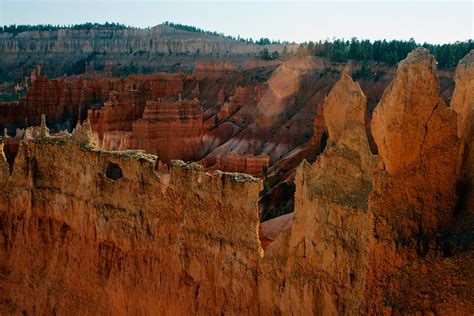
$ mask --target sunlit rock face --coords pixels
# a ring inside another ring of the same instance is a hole
[[[212,175],[204,172],[198,164],[189,165],[179,161],[172,163],[171,170],[158,174],[154,171],[157,157],[134,151],[107,152],[94,147],[90,127],[86,124],[77,128],[73,135],[43,137],[22,143],[10,177],[3,151],[0,157],[0,225],[2,234],[0,240],[0,261],[2,281],[0,314],[31,313],[89,314],[128,313],[145,314],[161,311],[177,314],[213,314],[222,312],[242,314],[257,314],[257,271],[261,250],[258,238],[258,216],[257,201],[262,182],[248,175],[217,173]]]
[[[329,134],[328,146],[312,166],[304,162],[298,169],[296,179],[295,212],[291,227],[283,233],[271,244],[266,252],[262,267],[266,277],[261,282],[260,296],[262,300],[273,305],[263,307],[265,312],[277,309],[284,313],[309,314],[315,313],[330,314],[355,314],[365,311],[365,301],[366,273],[368,266],[367,254],[372,227],[372,223],[368,209],[368,197],[372,187],[372,168],[375,161],[370,151],[365,130],[364,118],[366,103],[366,99],[358,84],[353,82],[346,70],[328,95],[324,104],[324,116]],[[273,269],[281,273],[275,277]]]
[[[380,288],[389,281],[389,276],[397,269],[416,259],[426,256],[439,256],[444,249],[441,240],[445,230],[454,222],[454,211],[457,199],[456,188],[458,169],[457,161],[461,144],[457,135],[457,113],[448,107],[439,96],[439,86],[434,57],[425,49],[419,48],[410,53],[407,58],[399,64],[396,77],[385,92],[374,113],[372,123],[372,132],[379,151],[379,166],[374,175],[374,189],[370,196],[369,206],[374,216],[374,236],[376,241],[373,245],[372,256],[373,263],[371,277],[375,284],[370,284],[374,297],[382,295]]]
[[[207,118],[217,117],[217,123],[204,125],[201,101],[179,97],[154,98],[143,105],[143,111],[122,130],[107,130],[98,140],[95,122],[87,120],[77,125],[72,134],[65,132],[55,134],[47,127],[48,118],[40,115],[40,126],[31,127],[12,136],[5,134],[0,145],[0,314],[153,314],[159,312],[174,314],[242,314],[249,315],[308,314],[325,315],[348,314],[434,314],[470,315],[474,313],[472,294],[474,288],[473,217],[468,201],[470,187],[459,193],[459,184],[470,178],[471,154],[471,118],[472,54],[465,57],[458,66],[455,94],[449,109],[439,96],[438,79],[433,57],[425,49],[417,49],[401,62],[392,82],[377,105],[371,126],[379,156],[372,155],[366,131],[368,98],[345,69],[326,97],[325,89],[332,85],[332,77],[322,80],[321,87],[310,99],[316,101],[322,99],[316,120],[308,119],[310,127],[327,133],[326,148],[310,163],[304,161],[296,168],[294,212],[260,224],[258,205],[264,182],[249,175],[237,173],[206,172],[200,164],[171,160],[166,169],[158,160],[179,150],[189,153],[194,149],[186,146],[186,139],[201,139],[201,131],[216,130],[216,135],[230,140],[214,163],[242,170],[257,170],[272,162],[272,155],[247,155],[244,149],[253,146],[250,140],[273,136],[256,133],[273,126],[291,136],[295,130],[278,125],[278,116],[270,115],[266,126],[240,124],[231,112],[219,111],[222,105],[230,101],[241,118],[253,107],[246,102],[266,93],[266,88],[216,89],[216,107]],[[166,150],[157,156],[134,150],[108,151],[95,146],[123,149],[135,147],[138,139],[151,151]],[[315,148],[308,146],[290,153],[293,163]],[[272,88],[282,96],[293,88],[283,80]],[[290,72],[306,69],[307,62],[289,62]],[[292,164],[284,159],[279,167],[290,174]],[[194,82],[185,89],[188,96],[196,92]],[[14,141],[17,153],[12,159],[8,148]],[[170,146],[166,142],[174,137],[180,141]],[[235,91],[235,100],[229,100],[229,91]],[[204,82],[199,93],[208,88]],[[232,139],[240,131],[241,139]]]
[[[201,137],[203,132],[202,125],[202,112],[200,104],[198,100],[178,100],[160,99],[157,101],[148,101],[144,111],[143,117],[133,122],[131,148],[139,148],[158,155],[161,161],[169,163],[171,159],[196,160],[201,146]]]

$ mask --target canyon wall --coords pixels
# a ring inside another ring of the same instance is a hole
[[[131,144],[131,148],[140,148],[150,153],[157,154],[160,160],[164,162],[169,163],[171,159],[196,160],[201,146],[201,137],[203,132],[202,119],[202,111],[200,103],[197,99],[191,100],[181,100],[159,99],[156,101],[147,101],[143,117],[133,122]]]
[[[224,62],[230,58],[238,60],[238,64],[243,64],[246,59],[250,58],[254,59],[265,47],[271,52],[277,51],[281,54],[285,46],[291,51],[296,51],[299,44],[278,44],[260,45],[247,43],[221,36],[212,35],[196,32],[190,32],[164,25],[159,25],[148,29],[129,28],[117,29],[113,28],[71,29],[64,29],[49,31],[29,31],[16,34],[8,33],[0,33],[0,66],[3,70],[6,78],[15,81],[30,75],[31,70],[25,68],[34,68],[38,64],[42,65],[43,73],[52,78],[56,78],[65,74],[82,74],[86,72],[101,72],[125,75],[132,73],[149,73],[155,71],[169,71],[173,72],[180,71],[193,72],[196,59],[220,60]]]
[[[219,154],[216,158],[216,163],[214,168],[221,170],[225,170],[233,172],[244,172],[256,176],[263,177],[263,169],[268,168],[270,160],[268,156],[242,156],[234,154],[229,154],[229,155],[222,157]]]
[[[94,77],[71,77],[56,79],[49,79],[45,76],[37,77],[28,89],[26,95],[18,102],[0,103],[0,128],[8,128],[11,132],[16,129],[39,124],[41,114],[46,114],[49,126],[55,130],[71,129],[76,125],[77,121],[85,119],[88,109],[96,108],[107,100],[104,107],[100,109],[95,109],[91,115],[91,121],[101,138],[104,131],[122,129],[131,130],[131,120],[142,114],[146,100],[162,97],[170,97],[182,92],[187,78],[183,73],[158,73],[151,75],[134,75],[127,77],[110,77],[104,76]]]
[[[318,314],[325,315],[348,314],[363,314],[366,309],[365,296],[368,247],[372,227],[368,207],[368,196],[372,189],[372,176],[371,171],[375,160],[370,152],[364,122],[366,99],[358,84],[353,82],[345,71],[326,99],[324,107],[324,116],[329,134],[329,141],[324,153],[320,155],[313,165],[303,162],[298,169],[296,177],[295,213],[290,227],[273,242],[266,251],[262,266],[263,277],[260,286],[266,290],[260,292],[260,300],[266,303],[262,305],[262,314],[272,314],[276,311],[286,314]]]
[[[460,202],[460,206],[467,210],[474,211],[474,199],[473,190],[467,188],[473,188],[474,184],[474,106],[474,50],[471,50],[469,54],[464,57],[460,62],[456,70],[455,79],[456,84],[451,103],[451,107],[458,113],[458,135],[461,140],[461,150],[459,160],[461,176],[461,186],[465,188],[460,192],[463,196]]]
[[[195,62],[194,75],[197,79],[214,78],[218,78],[224,75],[232,74],[232,73],[237,71],[237,66],[235,62],[231,61],[211,61],[199,60]]]
[[[469,86],[472,56],[468,55],[458,66],[456,82],[458,108],[464,109],[459,117],[453,109],[449,109],[440,97],[434,58],[424,49],[417,49],[399,64],[396,76],[384,94],[374,113],[372,128],[380,154],[377,158],[371,155],[364,127],[365,97],[358,86],[344,73],[325,100],[324,117],[329,135],[327,147],[314,164],[303,163],[298,169],[296,179],[295,212],[290,227],[282,230],[277,238],[267,248],[260,269],[259,290],[262,314],[395,314],[431,313],[470,315],[474,310],[472,291],[474,284],[472,231],[473,215],[469,205],[460,205],[468,211],[460,210],[456,191],[460,175],[458,157],[462,152],[457,123],[469,121],[470,98],[464,98],[469,92],[465,88]],[[472,194],[472,188],[461,183],[463,196]],[[472,158],[468,155],[462,155],[462,166],[470,165]],[[459,124],[460,131],[465,131],[465,125]]]
[[[0,156],[0,179],[1,269],[0,310],[2,314],[30,313],[37,314],[95,314],[118,313],[146,314],[152,311],[170,314],[204,314],[231,313],[256,314],[258,310],[255,300],[257,293],[257,265],[262,251],[258,239],[258,211],[256,203],[261,186],[261,181],[245,175],[216,172],[212,175],[204,172],[198,164],[187,165],[179,161],[172,163],[171,170],[160,174],[155,173],[156,157],[133,151],[117,152],[105,152],[90,146],[91,133],[78,129],[73,136],[50,137],[45,133],[34,141],[21,143],[11,176],[4,155]]]
[[[83,30],[65,29],[50,31],[30,31],[17,34],[5,33],[0,33],[0,53],[53,53],[57,54],[74,53],[78,51],[89,53],[95,51],[109,54],[118,53],[128,53],[132,51],[139,51],[165,53],[194,53],[198,51],[200,54],[225,53],[241,54],[258,53],[265,47],[271,52],[277,51],[281,54],[285,44],[265,45],[248,44],[220,36],[215,36],[199,33],[188,32],[164,25],[159,25],[148,29],[136,29],[132,28],[120,29],[97,29]]]
[[[19,313],[134,314],[165,313],[278,315],[283,314],[452,314],[469,315],[474,313],[474,261],[472,229],[463,227],[474,220],[472,209],[462,213],[458,198],[472,195],[472,187],[457,188],[462,177],[468,177],[473,155],[465,154],[470,145],[470,92],[473,64],[470,54],[458,66],[454,103],[450,109],[441,98],[435,60],[425,49],[417,49],[399,64],[396,74],[377,106],[371,125],[379,156],[372,155],[366,133],[367,97],[345,70],[325,99],[320,113],[328,134],[326,147],[313,163],[304,162],[296,169],[295,217],[286,216],[278,232],[273,232],[271,238],[259,240],[258,201],[263,182],[248,175],[217,172],[211,175],[198,165],[172,161],[169,170],[157,166],[158,157],[138,151],[108,152],[94,146],[91,128],[87,120],[70,135],[49,136],[45,121],[34,132],[35,138],[22,141],[12,167],[0,151],[0,270],[2,282],[0,289],[0,312],[8,314]],[[151,102],[143,114],[150,124],[161,117],[176,118],[176,108]],[[166,102],[199,102],[165,99]]]

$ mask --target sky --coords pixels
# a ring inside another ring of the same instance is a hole
[[[399,0],[365,1],[346,0],[342,1],[303,0],[297,1],[275,1],[267,0],[253,1],[245,0],[241,1],[221,0],[206,1],[192,0],[137,0],[0,0],[0,25],[19,24],[74,24],[88,22],[117,22],[132,26],[143,27],[154,26],[166,21],[196,26],[206,30],[217,31],[230,35],[256,39],[263,37],[299,42],[341,38],[348,39],[355,37],[362,39],[414,39],[418,42],[445,43],[474,39],[474,1],[443,1],[421,0],[403,1]]]

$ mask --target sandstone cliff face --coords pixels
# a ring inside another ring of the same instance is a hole
[[[198,100],[180,100],[175,101],[167,99],[159,99],[156,101],[147,101],[143,117],[133,122],[131,148],[140,148],[150,153],[157,154],[160,160],[164,162],[169,163],[171,159],[196,160],[201,146],[201,137],[203,132],[202,121],[202,110]]]
[[[463,194],[460,206],[467,210],[474,212],[474,188],[473,190],[474,181],[474,116],[474,50],[470,50],[472,51],[462,59],[457,66],[455,78],[456,85],[451,102],[451,108],[455,110],[458,114],[458,135],[461,140],[460,164],[461,180],[461,185],[464,187],[460,193]]]
[[[78,51],[89,52],[104,52],[108,54],[119,53],[128,53],[132,51],[158,52],[167,54],[170,50],[175,53],[194,53],[198,51],[201,54],[220,53],[225,54],[226,52],[236,54],[259,53],[262,48],[266,47],[271,51],[282,52],[284,45],[251,45],[222,37],[184,31],[163,25],[159,25],[150,29],[100,29],[82,30],[64,29],[52,31],[34,31],[17,34],[0,33],[0,53],[63,53],[74,53]]]
[[[9,169],[9,165],[7,161],[7,159],[4,153],[4,142],[0,143],[0,183],[3,187],[5,185],[8,180],[9,174],[10,174]]]
[[[198,166],[175,162],[170,171],[158,175],[154,172],[156,157],[132,151],[116,153],[106,152],[90,147],[83,137],[47,137],[30,142],[22,142],[11,177],[6,173],[4,156],[0,156],[0,182],[3,183],[0,198],[1,255],[0,259],[2,282],[0,309],[2,314],[28,313],[89,314],[123,313],[144,314],[161,311],[171,314],[205,314],[230,313],[256,314],[258,310],[255,300],[257,296],[257,265],[261,250],[258,238],[258,219],[257,200],[262,182],[249,176],[223,173],[207,174]]]
[[[223,61],[231,56],[241,63],[250,56],[257,56],[262,49],[266,48],[271,52],[276,51],[281,53],[285,45],[281,44],[269,45],[263,45],[249,44],[219,36],[212,36],[200,33],[189,32],[162,25],[147,29],[105,29],[78,30],[68,29],[49,31],[23,32],[18,34],[0,33],[0,64],[8,76],[17,80],[30,73],[26,73],[18,78],[18,70],[25,66],[33,69],[38,63],[42,65],[43,73],[51,77],[61,76],[65,73],[72,74],[80,74],[91,70],[127,74],[134,72],[148,73],[150,71],[176,71],[176,68],[190,72],[194,71],[194,63],[198,55],[200,59],[219,59]],[[298,44],[289,44],[287,49],[296,51]]]
[[[439,88],[434,59],[425,49],[420,48],[410,53],[406,59],[399,64],[396,77],[384,94],[373,115],[372,131],[379,150],[379,168],[374,175],[374,189],[370,197],[369,205],[374,217],[374,234],[375,240],[372,251],[373,276],[372,295],[377,296],[382,294],[377,288],[389,280],[389,274],[419,257],[440,255],[443,246],[438,243],[445,229],[453,223],[456,200],[456,187],[458,167],[456,163],[459,153],[460,144],[457,135],[457,115],[452,109],[448,109],[439,95]]]
[[[304,162],[298,169],[296,179],[295,214],[290,228],[273,242],[265,253],[262,285],[268,291],[273,291],[274,308],[262,310],[265,315],[277,310],[283,313],[304,314],[354,314],[363,313],[365,307],[364,300],[366,282],[367,254],[371,225],[367,202],[372,187],[371,170],[374,160],[370,152],[366,135],[364,119],[366,99],[359,86],[344,72],[326,99],[324,107],[324,116],[328,129],[330,141],[324,152],[312,166]],[[283,275],[282,279],[265,284],[271,278],[275,263]],[[288,248],[283,266],[278,267],[281,248]],[[261,291],[261,300],[269,301],[264,296],[268,295],[266,291]],[[278,300],[278,291],[282,296]]]
[[[112,131],[130,131],[134,121],[142,116],[145,106],[144,101],[140,102],[138,97],[133,97],[133,94],[129,92],[114,92],[109,92],[109,97],[104,103],[103,107],[97,110],[92,109],[88,111],[88,118],[91,122],[94,130],[97,134],[98,138],[102,140],[107,132]]]
[[[449,243],[444,234],[455,225],[467,226],[454,216],[456,200],[457,160],[460,149],[457,133],[457,115],[438,98],[438,83],[433,58],[423,48],[413,52],[400,64],[395,78],[376,109],[372,126],[376,143],[380,150],[377,166],[370,152],[364,129],[364,116],[365,98],[358,87],[344,74],[327,97],[324,107],[324,115],[329,134],[328,147],[313,165],[303,164],[299,167],[296,178],[295,215],[290,228],[283,231],[268,247],[261,265],[259,285],[262,314],[278,313],[355,314],[373,313],[378,314],[428,312],[468,315],[474,311],[474,303],[471,295],[474,282],[469,266],[473,256],[469,229],[454,229],[462,232],[465,245],[451,258],[444,257]],[[417,135],[412,141],[404,135]],[[408,153],[408,147],[411,151],[405,157],[396,153]]]
[[[0,313],[117,314],[147,314],[164,311],[170,314],[396,314],[432,313],[471,315],[474,311],[472,292],[474,287],[472,229],[458,230],[463,218],[456,214],[456,183],[468,161],[461,153],[468,137],[458,137],[464,111],[449,109],[439,97],[438,80],[433,57],[421,48],[413,52],[400,64],[396,75],[375,110],[372,128],[380,156],[373,157],[366,134],[366,97],[359,86],[344,72],[324,101],[322,117],[328,132],[328,145],[313,164],[302,163],[296,173],[295,213],[272,221],[283,223],[268,237],[269,223],[262,225],[262,245],[267,248],[263,258],[259,240],[258,203],[261,181],[242,174],[205,173],[200,165],[171,162],[169,171],[157,167],[158,157],[135,151],[107,152],[94,147],[91,128],[86,120],[72,135],[48,136],[46,125],[24,132],[28,141],[22,141],[10,175],[4,155],[0,153],[0,214],[0,275],[3,282],[0,291]],[[168,137],[187,106],[155,107],[151,104],[146,112],[147,130]],[[468,101],[470,64],[467,56],[459,68],[454,108],[463,109]],[[465,234],[466,246],[450,252],[451,230]],[[244,147],[243,140],[261,137],[255,132],[228,146]],[[163,118],[170,128],[161,131],[153,122]],[[293,163],[304,150],[313,151],[311,146],[290,153]],[[292,164],[282,159],[284,169]]]
[[[40,121],[40,115],[43,113],[48,115],[48,119],[51,125],[56,129],[60,130],[74,126],[81,108],[87,104],[91,104],[95,102],[94,96],[86,81],[81,79],[68,82],[64,79],[54,80],[49,80],[46,76],[41,76],[35,79],[25,97],[16,104],[5,104],[0,108],[1,113],[0,124],[1,127],[8,127],[12,130],[18,127],[24,128],[31,125],[37,125]]]
[[[269,87],[268,91],[263,95],[256,108],[256,121],[259,126],[265,127],[270,126],[280,119],[281,121],[283,115],[293,107],[295,102],[291,99],[297,92],[300,87],[301,77],[305,74],[312,70],[325,68],[323,62],[307,55],[306,57],[295,57],[282,64],[277,68],[268,81]]]
[[[229,155],[222,157],[219,154],[216,158],[216,163],[214,167],[219,170],[225,170],[233,172],[244,172],[254,176],[263,177],[263,168],[269,166],[269,160],[270,160],[268,156],[242,156],[234,154],[229,154]]]
[[[175,96],[183,91],[186,78],[182,73],[169,74],[165,73],[158,73],[151,75],[135,75],[124,78],[110,77],[70,77],[51,80],[44,76],[37,77],[28,90],[26,96],[17,103],[0,104],[0,128],[8,127],[10,131],[20,128],[39,124],[41,114],[46,114],[50,127],[56,131],[65,129],[72,130],[78,120],[84,120],[88,110],[101,104],[109,97],[109,106],[99,110],[94,110],[90,118],[95,130],[97,130],[101,139],[104,131],[119,129],[131,130],[131,120],[142,114],[146,100],[154,99],[158,97],[166,97]]]
[[[218,78],[232,73],[237,71],[237,66],[235,62],[231,61],[212,61],[198,60],[195,64],[194,74],[197,79],[214,78]]]

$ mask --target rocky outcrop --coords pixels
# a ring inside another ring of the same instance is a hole
[[[443,246],[438,243],[445,229],[453,223],[456,200],[456,186],[458,170],[457,162],[460,142],[457,133],[457,117],[456,112],[448,108],[439,96],[439,87],[434,58],[426,49],[419,48],[409,54],[407,58],[399,64],[396,77],[385,92],[373,114],[372,132],[379,151],[379,167],[374,176],[374,189],[370,197],[369,205],[374,217],[374,241],[372,252],[372,279],[369,285],[375,297],[382,295],[380,288],[385,286],[391,273],[419,257],[438,255]]]
[[[0,310],[2,314],[30,313],[87,314],[123,313],[144,314],[160,311],[175,314],[254,314],[258,313],[257,294],[257,271],[261,250],[258,238],[258,216],[257,201],[262,182],[247,175],[221,173],[207,174],[198,165],[173,162],[170,170],[160,174],[155,173],[156,157],[133,151],[109,152],[71,141],[71,135],[59,137],[53,136],[22,143],[11,176],[5,175],[5,158],[0,155],[0,195],[0,261],[2,285],[0,293]]]
[[[175,96],[184,90],[184,84],[187,79],[183,73],[170,74],[164,73],[158,73],[151,75],[136,75],[125,78],[98,77],[92,78],[76,77],[51,80],[44,76],[37,77],[27,92],[26,96],[17,103],[0,104],[0,128],[8,127],[10,131],[20,128],[40,124],[40,114],[45,114],[48,119],[49,126],[56,131],[65,129],[72,130],[78,120],[85,120],[88,109],[96,108],[108,98],[107,106],[102,110],[93,110],[90,117],[93,128],[102,136],[104,131],[119,129],[132,129],[130,120],[142,114],[145,104],[145,100]]]
[[[366,135],[364,119],[366,99],[359,86],[344,72],[327,97],[324,107],[324,116],[329,134],[329,144],[313,165],[304,162],[298,169],[296,179],[295,212],[291,227],[277,238],[270,246],[265,254],[263,272],[272,281],[272,270],[282,271],[282,275],[270,284],[264,278],[262,286],[267,290],[280,291],[280,298],[275,294],[269,296],[275,300],[273,308],[263,310],[263,314],[277,310],[283,313],[308,314],[362,314],[365,308],[364,300],[366,283],[367,257],[371,225],[367,202],[372,188],[371,170],[374,160],[370,152]],[[269,301],[262,296],[268,296],[267,291],[260,291],[260,299]],[[288,248],[285,252],[286,258],[281,258],[281,248]],[[274,266],[283,261],[283,266]]]
[[[262,85],[250,85],[243,87],[237,86],[232,96],[230,96],[228,100],[222,104],[219,111],[216,116],[219,121],[227,119],[234,115],[234,120],[242,121],[246,121],[245,113],[236,113],[240,110],[246,105],[251,105],[256,104],[261,96]]]
[[[472,233],[463,230],[464,237],[445,237],[446,231],[458,225],[466,225],[455,218],[457,167],[456,163],[460,148],[457,134],[457,116],[439,97],[438,85],[434,60],[423,48],[413,51],[400,65],[395,78],[377,107],[372,125],[376,143],[381,150],[377,163],[371,155],[364,128],[365,98],[357,85],[344,74],[328,95],[324,107],[324,115],[329,135],[327,147],[312,166],[304,162],[299,168],[296,177],[295,214],[290,228],[281,231],[273,242],[262,230],[262,245],[270,242],[260,268],[259,290],[262,313],[327,314],[375,314],[408,313],[432,311],[443,314],[470,314],[474,309],[470,295],[474,281],[467,268],[472,260],[472,247],[469,243]],[[458,250],[453,258],[443,258],[451,238],[463,238],[464,252]],[[418,135],[411,141],[405,135]],[[396,156],[395,152],[408,154]]]
[[[138,97],[134,97],[134,93],[128,92],[115,92],[110,92],[110,93],[102,108],[96,110],[92,109],[88,111],[88,118],[92,125],[93,129],[97,134],[98,138],[102,140],[107,132],[121,131],[132,131],[133,122],[142,116],[145,106],[145,101],[140,102]]]
[[[244,62],[244,69],[249,69],[267,67],[274,67],[279,65],[283,62],[279,59],[272,60],[254,59],[246,59]]]
[[[250,174],[250,175],[262,177],[263,175],[263,168],[268,168],[270,160],[268,156],[242,156],[235,154],[229,154],[223,157],[222,158],[219,154],[216,158],[216,163],[214,167],[219,170],[224,170],[232,172],[240,172]]]
[[[77,80],[72,83],[68,83],[65,79],[51,80],[44,76],[40,76],[34,80],[25,97],[19,102],[15,104],[6,104],[1,107],[1,113],[0,126],[5,127],[9,127],[11,131],[18,127],[23,128],[40,123],[40,114],[47,114],[50,124],[59,130],[70,126],[77,117],[80,107],[94,102],[93,98],[86,86],[86,82],[82,80]]]
[[[130,144],[132,148],[137,148],[142,149],[150,153],[157,154],[161,161],[169,163],[171,159],[196,160],[201,146],[201,139],[203,131],[202,126],[202,111],[200,103],[197,99],[191,100],[181,100],[159,99],[156,101],[147,101],[143,117],[133,122],[132,132]]]
[[[433,57],[425,49],[417,49],[401,62],[394,78],[375,110],[372,129],[379,156],[372,156],[366,132],[367,100],[360,86],[344,71],[322,104],[318,104],[323,90],[305,96],[298,87],[295,97],[319,113],[318,127],[328,132],[327,145],[319,157],[311,140],[280,161],[279,169],[269,168],[267,184],[280,169],[288,182],[293,164],[312,152],[315,163],[302,162],[296,171],[295,212],[264,222],[259,228],[257,206],[267,195],[259,196],[263,182],[248,175],[217,172],[207,174],[200,165],[171,160],[169,169],[157,162],[159,157],[138,151],[109,152],[95,147],[93,133],[87,120],[71,134],[49,135],[44,118],[40,127],[29,128],[23,134],[14,163],[9,164],[0,151],[0,313],[79,314],[149,314],[158,311],[174,314],[429,314],[473,314],[472,290],[474,286],[471,215],[458,210],[456,185],[464,174],[470,134],[463,123],[470,104],[470,56],[465,58],[458,68],[456,95],[450,110],[439,96],[439,82]],[[137,139],[149,139],[152,149],[186,147],[186,138],[193,139],[202,128],[201,102],[177,98],[148,101],[141,118],[132,123],[132,130],[104,133],[102,144],[107,141],[113,149],[121,149]],[[209,129],[214,131],[230,125],[229,138],[239,133],[240,140],[232,139],[222,153],[236,153],[232,165],[240,168],[247,149],[258,151],[264,147],[251,140],[264,142],[271,137],[279,137],[280,122],[265,135],[265,127],[250,124],[241,129],[232,115]],[[294,120],[284,122],[289,131]],[[227,87],[223,99],[233,90]],[[177,139],[171,147],[167,139]],[[216,86],[215,101],[221,88]],[[245,104],[238,112],[249,109]],[[221,155],[220,163],[229,156]]]
[[[0,183],[3,187],[5,185],[8,180],[10,174],[9,170],[9,165],[7,161],[7,159],[4,152],[4,145],[3,141],[1,142],[0,143]]]
[[[18,34],[0,33],[0,53],[6,54],[29,53],[40,53],[59,54],[74,53],[81,51],[88,53],[97,52],[104,52],[108,55],[119,53],[129,53],[133,51],[160,53],[170,53],[227,54],[238,54],[259,53],[265,46],[271,52],[275,51],[282,52],[284,45],[251,45],[220,36],[214,36],[201,33],[189,32],[164,25],[159,25],[152,28],[143,29],[131,28],[116,29],[112,28],[93,28],[89,30],[63,29],[51,31],[39,31],[23,32]],[[103,40],[113,38],[112,42]]]
[[[284,63],[277,68],[268,81],[269,88],[262,97],[257,106],[255,119],[258,125],[263,127],[267,127],[272,125],[279,120],[282,120],[284,114],[290,111],[295,105],[294,97],[300,87],[302,77],[310,71],[325,68],[322,60],[309,56],[303,57],[294,57]]]
[[[104,106],[99,109],[93,109],[88,111],[88,116],[94,130],[98,135],[101,141],[106,132],[125,131],[132,131],[132,126],[134,121],[142,117],[145,107],[147,101],[165,97],[174,97],[184,91],[184,83],[186,79],[183,73],[172,74],[162,73],[145,76],[131,76],[123,80],[113,80],[110,85],[108,99],[104,102]]]
[[[461,140],[461,148],[459,161],[460,165],[461,178],[459,186],[461,190],[461,199],[459,206],[474,213],[474,122],[474,50],[471,50],[459,63],[456,70],[455,80],[456,84],[451,103],[451,108],[455,110],[458,114],[458,135]]]
[[[227,75],[231,74],[237,71],[237,66],[235,62],[231,61],[221,61],[203,60],[199,60],[195,62],[195,66],[194,75],[197,79],[201,80],[207,78],[218,78]]]

